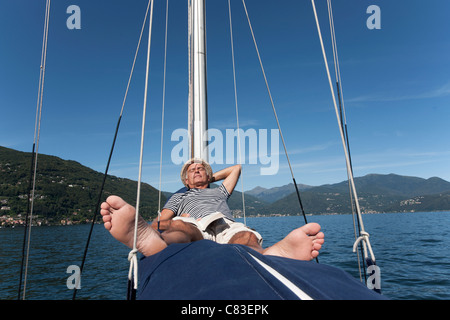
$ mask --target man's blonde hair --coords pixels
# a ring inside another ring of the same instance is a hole
[[[206,171],[206,173],[208,178],[208,182],[211,181],[213,174],[211,167],[207,162],[202,159],[196,158],[192,158],[186,162],[183,166],[180,175],[181,180],[183,184],[187,187],[189,186],[186,184],[187,174],[187,170],[191,164],[195,163],[202,164]]]

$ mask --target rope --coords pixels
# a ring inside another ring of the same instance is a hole
[[[91,237],[97,214],[98,214],[99,209],[102,198],[103,191],[105,184],[115,145],[125,105],[132,77],[134,72],[135,62],[136,62],[144,29],[146,22],[151,0],[149,0],[143,23],[141,30],[139,39],[131,69],[129,78],[124,97],[120,113],[116,126],[115,132],[111,148],[103,178],[96,206],[92,220],[90,230],[85,248],[81,265],[80,270],[80,278],[82,273],[84,266]],[[72,299],[75,300],[77,292],[77,286],[75,286]]]
[[[37,102],[34,137],[32,156],[32,167],[34,166],[32,177],[32,181],[31,200],[31,205],[30,202],[30,194],[28,198],[28,204],[30,205],[29,224],[28,221],[28,209],[27,212],[27,216],[25,220],[26,226],[25,224],[24,240],[22,252],[22,260],[18,294],[18,300],[20,298],[22,283],[22,275],[24,264],[25,262],[25,267],[23,291],[23,299],[25,301],[28,270],[30,247],[31,231],[33,215],[36,184],[36,179],[38,154],[40,135],[40,130],[42,113],[43,99],[44,86],[46,63],[48,37],[48,32],[50,5],[50,0],[47,0],[46,5],[45,14],[44,29],[42,47],[41,56],[40,73]],[[25,252],[25,242],[27,242],[26,249],[26,255]]]
[[[234,90],[235,106],[236,115],[237,129],[238,134],[237,139],[238,137],[238,144],[239,162],[242,166],[242,158],[241,151],[240,134],[239,113],[237,96],[236,73],[235,66],[235,62],[233,38],[232,18],[231,11],[231,5],[230,0],[228,0],[229,17],[230,29],[230,40],[231,46],[233,77]],[[246,225],[245,197],[244,194],[244,181],[243,170],[241,167],[241,187],[242,201],[244,221],[244,225]]]
[[[268,93],[274,114],[280,135],[290,171],[296,191],[299,202],[300,208],[304,219],[305,225],[307,222],[307,218],[303,206],[298,188],[294,176],[293,170],[290,161],[286,146],[282,132],[281,128],[272,97],[267,79],[264,69],[262,61],[258,48],[253,30],[248,13],[244,0],[242,1],[248,22],[250,30],[253,40],[258,58],[265,82]]]
[[[327,0],[330,29],[335,70],[336,86],[338,98],[341,122],[344,127],[345,133],[346,144],[348,149],[349,155],[350,164],[351,172],[353,171],[348,134],[346,117],[341,78],[337,46],[332,9],[331,1]],[[347,173],[348,179],[348,183],[350,198],[352,214],[352,218],[355,240],[355,242],[358,238],[357,233],[360,232],[360,227],[355,211],[355,205],[351,189],[350,178]],[[364,272],[364,278],[366,281],[367,276],[364,268],[361,268],[362,262],[359,255],[357,255],[358,265],[361,282],[362,280],[362,275]],[[361,245],[361,255],[363,254],[362,243]]]
[[[134,270],[134,290],[137,290],[138,285],[137,270],[138,266],[137,259],[137,235],[140,201],[141,189],[142,171],[143,159],[144,139],[145,133],[146,111],[147,107],[148,85],[149,72],[150,56],[151,40],[152,32],[153,10],[153,5],[154,1],[151,0],[151,5],[149,27],[147,55],[146,75],[145,82],[143,110],[142,122],[141,137],[140,155],[139,164],[139,171],[137,191],[136,209],[135,220],[133,243],[133,249],[130,253],[129,257],[130,263],[129,281],[133,280],[131,276],[132,274],[132,270]]]
[[[192,72],[193,67],[191,57],[193,54],[192,49],[193,51],[193,44],[191,47],[191,39],[193,36],[193,15],[192,0],[189,0],[188,3],[188,72],[189,76],[188,105],[188,124],[189,136],[193,138],[193,128],[191,125],[193,117],[193,71]],[[190,142],[190,156],[194,154],[193,148],[193,144]]]
[[[367,248],[368,246],[371,258],[375,263],[375,258],[371,247],[369,239],[369,235],[364,229],[364,225],[362,220],[360,207],[357,194],[356,189],[354,182],[349,155],[345,139],[344,132],[338,109],[334,92],[331,78],[324,46],[314,0],[311,0],[317,28],[325,65],[329,83],[331,92],[336,115],[340,131],[341,138],[345,155],[347,171],[349,178],[354,199],[362,236],[358,238],[357,242],[362,241],[363,245],[364,257],[368,258]]]
[[[137,47],[131,69],[130,74],[127,85],[126,91],[124,97],[120,114],[120,116],[122,116],[124,108],[128,93],[131,81],[135,66],[136,61],[140,46],[147,18],[149,10],[151,0],[149,0],[146,11],[139,38]]]
[[[166,0],[166,13],[165,36],[165,43],[164,60],[163,83],[163,89],[162,106],[161,129],[161,135],[160,158],[160,162],[159,185],[159,189],[158,212],[158,230],[159,226],[161,214],[162,182],[161,183],[162,177],[162,168],[163,146],[164,121],[165,107],[165,102],[166,80],[166,73],[167,51],[167,44],[168,24],[168,20],[169,0]]]

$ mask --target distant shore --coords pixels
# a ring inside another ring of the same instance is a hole
[[[33,218],[32,227],[49,226],[67,226],[89,224],[93,223],[90,219],[80,220],[62,219],[58,221],[52,221],[44,219],[38,217],[34,219]],[[2,215],[4,216],[0,216],[0,229],[9,228],[20,228],[25,227],[25,222],[23,217],[13,217]],[[297,216],[301,216],[301,214],[283,214],[279,214],[261,215],[246,215],[246,218],[280,217]],[[363,212],[364,215],[371,214],[385,214],[408,213],[417,213],[422,211],[412,211],[390,212],[375,212],[371,211],[369,212]],[[312,216],[341,215],[345,215],[342,213],[324,213],[322,214],[305,214],[310,217]],[[450,211],[446,210],[436,210],[428,212],[441,212],[445,213]],[[234,219],[244,218],[244,215],[234,215]],[[101,221],[96,221],[95,224],[101,224]]]

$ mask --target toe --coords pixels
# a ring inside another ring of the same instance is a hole
[[[109,196],[106,201],[109,206],[114,209],[119,209],[128,204],[121,198],[117,196]]]
[[[320,233],[320,229],[321,229],[320,225],[316,223],[309,223],[299,228],[301,229],[308,235],[317,235]]]

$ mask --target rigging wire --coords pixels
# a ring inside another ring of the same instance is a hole
[[[341,124],[345,133],[345,138],[348,151],[349,155],[350,169],[353,174],[353,169],[350,148],[350,144],[348,134],[348,130],[345,109],[343,94],[342,83],[341,77],[340,70],[335,31],[331,0],[327,0],[328,11],[328,15],[330,27],[331,40],[332,44],[333,57],[335,69],[336,87],[340,114]],[[355,211],[355,206],[356,208],[351,190],[350,178],[347,173],[348,179],[348,183],[351,207],[352,211],[352,217],[355,240],[356,241],[361,231],[359,223]],[[360,277],[361,282],[362,280],[362,274],[364,274],[364,278],[366,281],[367,277],[365,269],[361,267],[362,261],[363,259],[360,259],[359,255],[357,254],[358,265]],[[361,242],[360,244],[360,249],[362,258],[363,258],[363,250]]]
[[[369,255],[367,251],[368,250],[370,254],[371,263],[375,265],[375,258],[369,239],[369,235],[364,229],[364,225],[362,219],[358,198],[351,168],[349,154],[346,143],[345,136],[338,109],[329,69],[325,50],[321,33],[319,22],[315,5],[314,0],[311,0],[320,42],[327,75],[331,92],[336,115],[339,128],[344,151],[346,162],[347,171],[355,203],[358,219],[360,226],[361,230],[360,235],[355,242],[354,245],[353,251],[355,251],[355,248],[361,241],[363,245],[364,256],[368,262],[369,260]]]
[[[34,138],[32,150],[32,157],[30,174],[31,196],[28,192],[27,214],[25,220],[25,227],[22,254],[22,258],[18,294],[18,299],[20,300],[22,285],[22,276],[24,280],[23,285],[23,294],[22,299],[25,301],[29,258],[31,234],[36,184],[36,179],[40,134],[40,130],[42,115],[44,84],[46,65],[46,60],[48,39],[50,4],[50,0],[47,0],[46,3],[43,38],[42,45],[40,71],[36,112]],[[25,266],[24,276],[23,274],[24,264]],[[26,244],[26,250],[25,247],[25,242]]]
[[[76,279],[79,283],[81,276],[84,266],[93,229],[97,215],[99,210],[104,188],[110,165],[121,121],[130,85],[133,74],[136,61],[140,46],[149,10],[151,0],[149,0],[147,7],[136,50],[125,93],[119,117],[117,122],[113,140],[109,155],[100,190],[99,195],[92,219],[90,229],[81,264],[79,277]],[[72,299],[74,300],[76,299],[77,289],[79,287],[78,282],[75,286]]]
[[[240,139],[240,134],[239,113],[237,95],[236,77],[235,62],[233,38],[232,18],[231,11],[231,5],[230,0],[228,0],[229,21],[230,25],[230,38],[231,48],[233,76],[234,91],[235,105],[236,117],[237,127],[238,137],[237,135],[238,142],[239,164],[243,165],[242,164],[241,146]],[[246,225],[245,197],[244,194],[244,181],[243,170],[241,166],[241,175],[242,203],[243,209],[244,225]]]
[[[242,0],[245,12],[248,22],[250,30],[253,40],[258,58],[265,82],[268,93],[274,114],[277,124],[280,135],[287,160],[295,188],[300,207],[304,220],[305,224],[307,223],[307,219],[301,199],[300,194],[293,172],[289,157],[284,139],[279,121],[274,104],[274,102],[270,90],[268,82],[264,69],[262,61],[257,44],[256,40],[250,20],[247,9],[245,4],[245,0]]]
[[[144,95],[143,112],[142,119],[141,140],[140,151],[139,168],[139,172],[137,190],[136,208],[135,213],[135,221],[133,243],[133,249],[130,251],[128,259],[130,262],[130,266],[128,278],[128,282],[134,281],[133,289],[134,289],[132,297],[134,297],[136,291],[138,287],[138,281],[137,240],[137,233],[139,217],[140,200],[141,192],[142,169],[143,161],[144,140],[145,134],[146,113],[147,105],[148,89],[148,85],[150,58],[151,39],[152,33],[153,9],[153,5],[154,1],[151,0],[151,4],[149,26],[147,53],[147,58]]]
[[[187,43],[188,48],[188,73],[189,77],[188,82],[189,80],[188,99],[188,124],[189,136],[193,138],[193,126],[190,125],[192,121],[193,117],[193,101],[194,97],[193,92],[193,62],[191,58],[193,55],[193,43],[191,47],[191,39],[193,36],[193,7],[192,0],[188,0],[188,44]],[[190,141],[190,154],[193,155],[194,153],[193,149],[193,145]]]
[[[161,128],[161,135],[160,158],[160,162],[159,185],[158,208],[158,218],[157,216],[158,230],[159,230],[161,214],[162,182],[161,183],[162,177],[162,169],[163,147],[164,124],[165,104],[166,80],[166,76],[167,54],[167,48],[168,26],[169,0],[166,0],[166,11],[165,34],[165,43],[164,56],[163,79],[163,88],[162,105]]]

